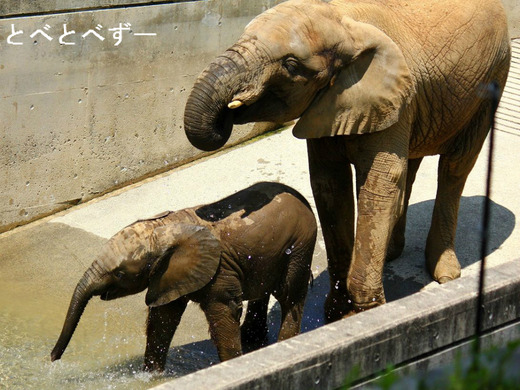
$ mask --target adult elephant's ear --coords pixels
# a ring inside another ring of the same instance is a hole
[[[154,251],[158,256],[158,260],[154,263],[150,272],[150,281],[146,298],[146,304],[151,307],[163,305],[188,294],[197,291],[209,283],[217,271],[220,263],[221,247],[219,242],[207,227],[175,223],[155,228],[152,242]]]
[[[413,86],[411,74],[401,51],[394,41],[376,27],[344,17],[339,28],[344,37],[337,47],[336,53],[339,58],[340,67],[331,80],[329,87],[319,92],[315,100],[303,114],[293,129],[293,134],[299,138],[316,138],[328,136],[370,133],[386,129],[397,122],[404,108],[411,99]]]

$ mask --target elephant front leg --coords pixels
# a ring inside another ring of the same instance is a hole
[[[346,284],[347,276],[352,254],[354,238],[354,193],[351,166],[346,156],[344,142],[342,137],[331,137],[331,138],[309,139],[307,143],[311,185],[316,205],[326,247],[330,285],[330,290],[325,303],[325,322],[332,322],[340,319],[352,310]]]
[[[172,338],[180,322],[183,313],[187,305],[188,300],[181,298],[165,305],[150,308],[149,311],[147,326],[147,339],[144,363],[144,369],[147,371],[163,371],[165,366],[167,355]]]
[[[210,334],[213,341],[217,348],[218,354],[221,361],[225,361],[241,355],[242,351],[240,325],[240,319],[242,312],[242,302],[239,298],[225,302],[214,301],[201,304],[201,308],[205,313],[209,326]]]
[[[356,154],[356,163],[358,191],[358,215],[354,250],[347,280],[347,288],[353,303],[355,311],[363,311],[382,304],[386,302],[383,286],[383,270],[391,235],[397,222],[401,218],[403,211],[407,165],[407,142],[398,144],[396,140],[389,146],[389,138],[384,138],[385,134],[376,134],[367,136],[364,140],[363,148],[358,148],[363,154]],[[381,145],[390,148],[384,151],[380,151]]]

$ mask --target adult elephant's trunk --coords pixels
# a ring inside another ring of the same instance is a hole
[[[92,296],[100,294],[105,283],[103,279],[103,271],[99,263],[95,262],[85,273],[78,283],[73,294],[66,317],[61,334],[54,348],[51,353],[51,362],[60,359],[68,344],[79,322],[81,316],[88,302]]]
[[[233,110],[227,107],[237,90],[243,75],[243,64],[244,60],[235,50],[229,50],[211,63],[201,74],[195,83],[186,105],[184,116],[185,132],[190,142],[199,149],[206,151],[216,150],[224,145],[230,137],[233,124]]]

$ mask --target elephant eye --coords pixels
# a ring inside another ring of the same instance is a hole
[[[298,72],[299,64],[297,60],[291,57],[284,60],[283,65],[283,66],[287,71],[289,74],[293,76],[297,74]]]
[[[123,271],[118,271],[115,273],[115,277],[120,280],[124,278],[125,274]]]

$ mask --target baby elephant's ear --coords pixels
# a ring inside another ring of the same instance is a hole
[[[157,247],[160,252],[160,258],[154,265],[151,271],[150,281],[146,298],[146,304],[151,307],[163,305],[190,293],[197,291],[209,283],[217,271],[220,261],[221,248],[220,243],[207,227],[176,223],[156,228],[154,232]]]

